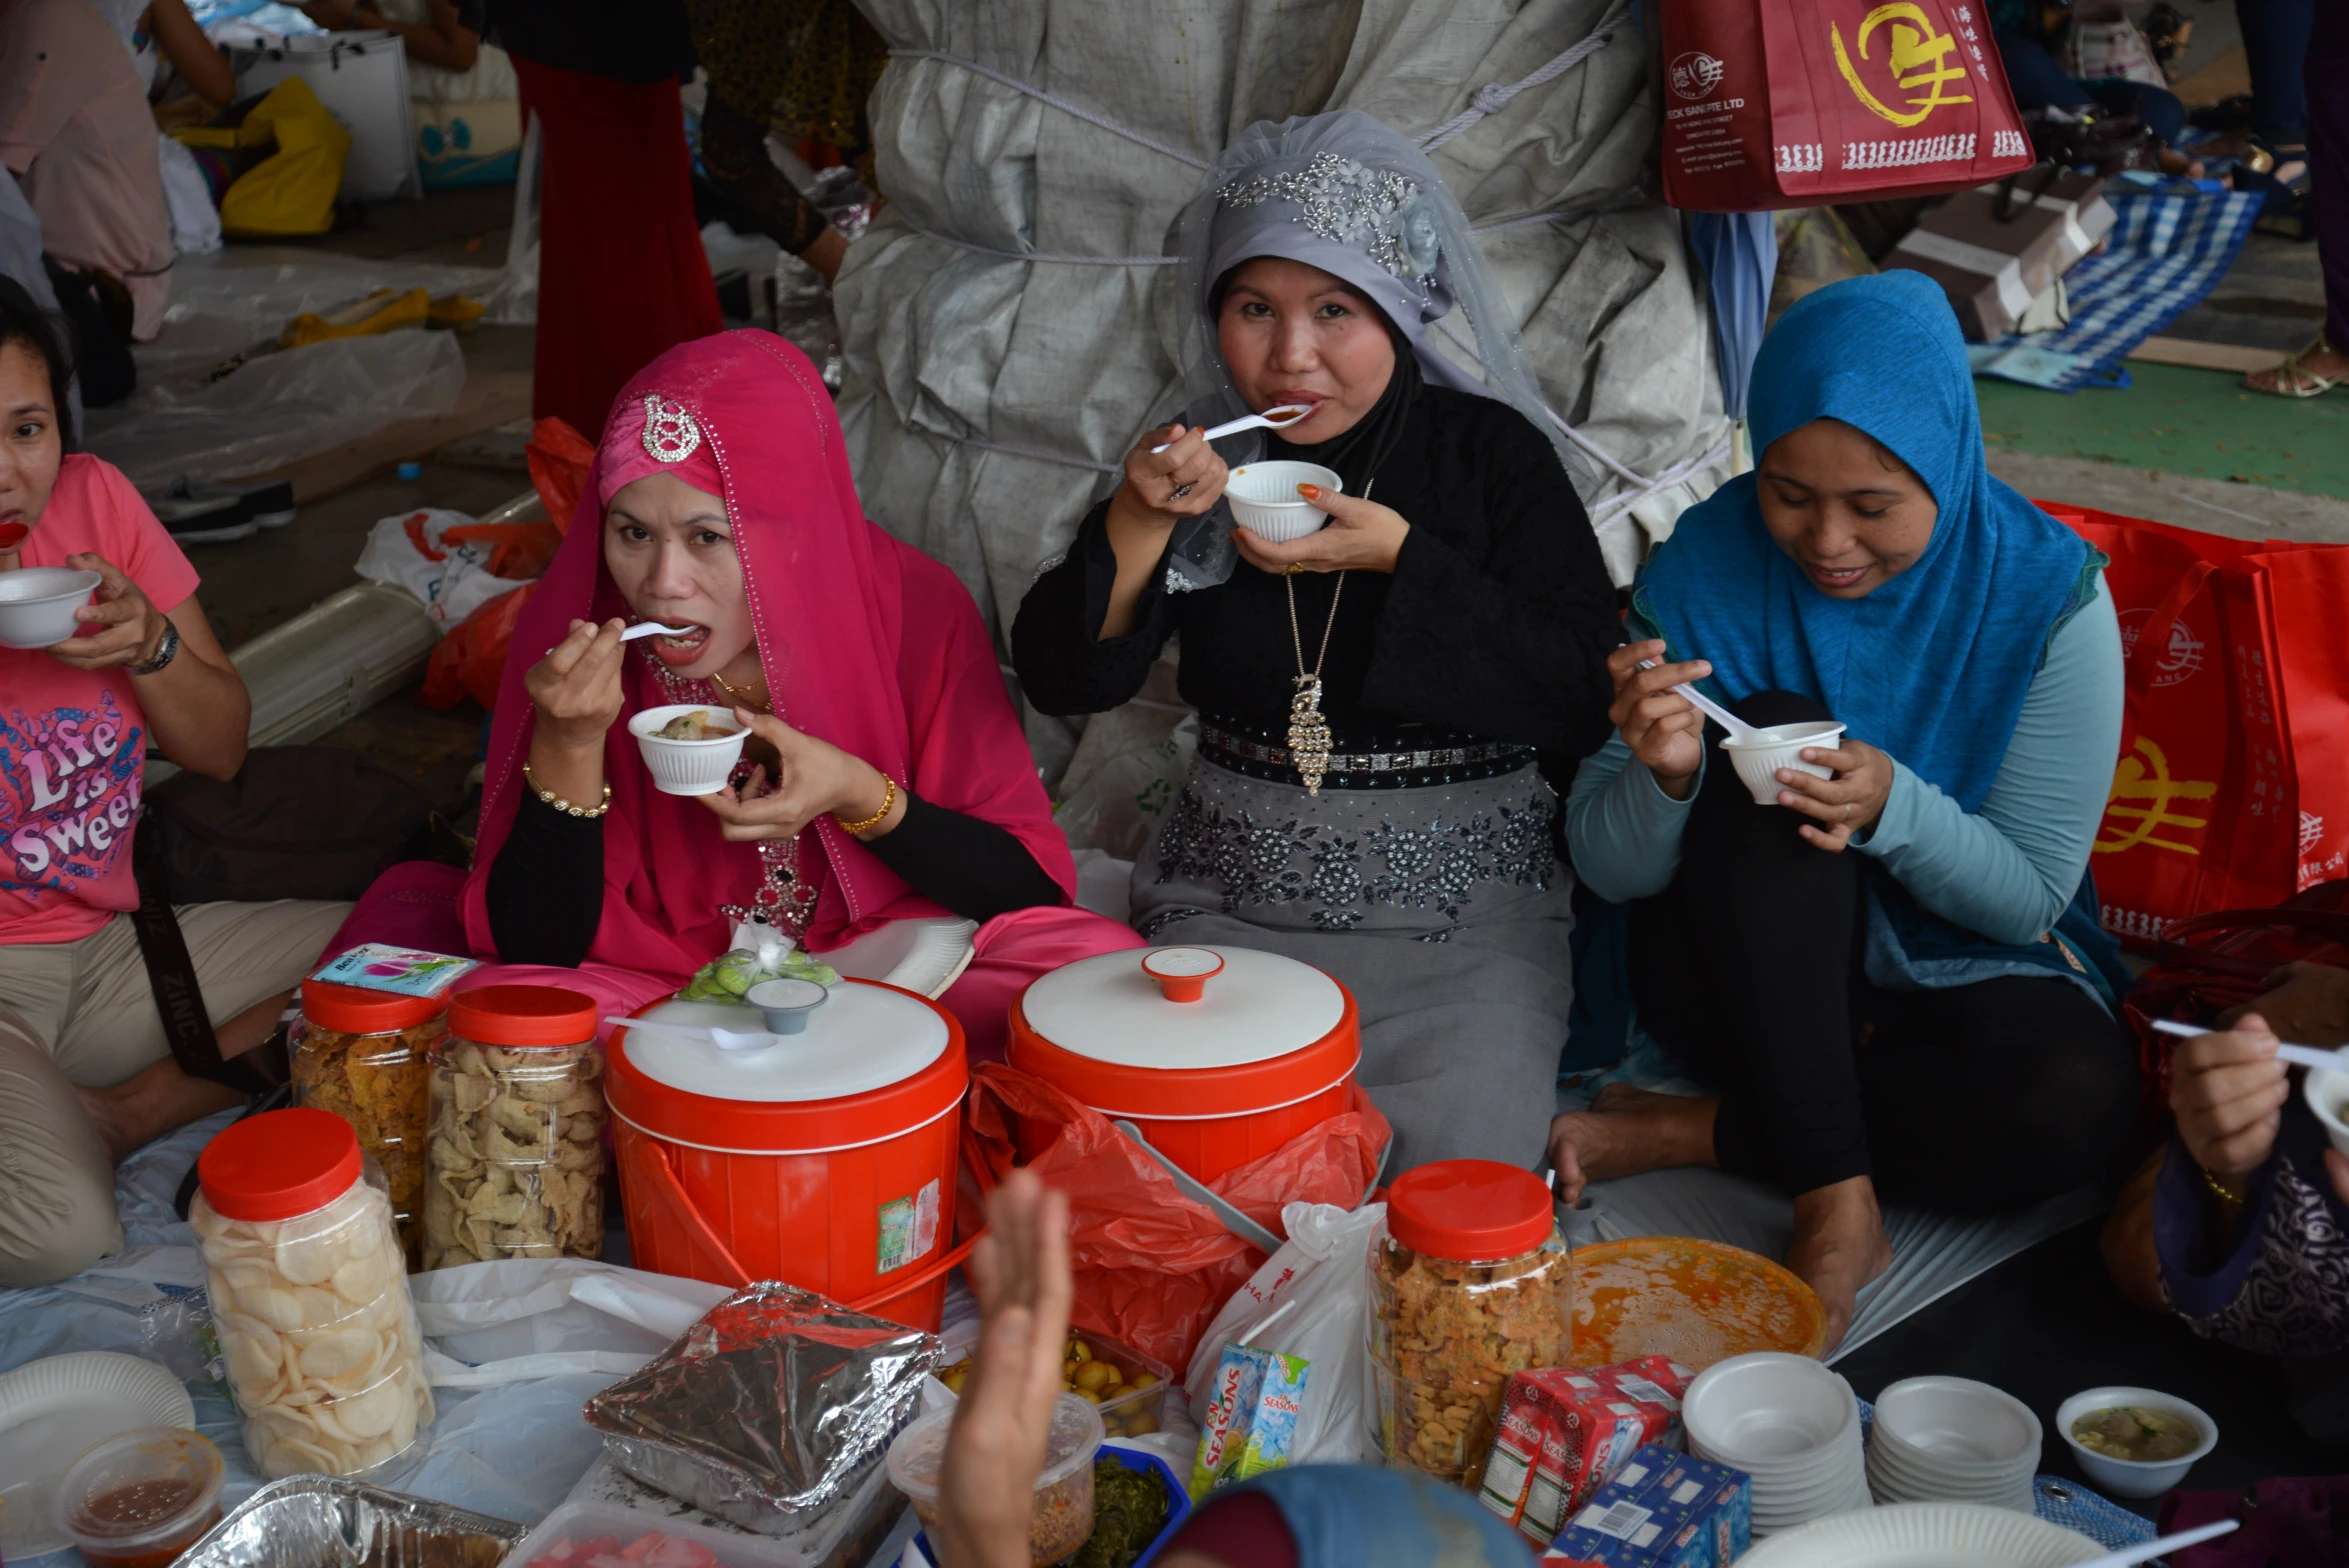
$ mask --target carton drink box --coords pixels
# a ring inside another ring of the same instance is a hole
[[[1537,1546],[1546,1545],[1564,1522],[1643,1445],[1680,1443],[1679,1402],[1694,1374],[1663,1357],[1650,1356],[1609,1368],[1540,1370],[1513,1374],[1506,1388],[1501,1422],[1479,1492],[1485,1505]]]
[[[1195,1501],[1220,1488],[1288,1465],[1311,1365],[1306,1358],[1229,1343],[1221,1351],[1188,1490]]]
[[[1643,1448],[1559,1531],[1545,1562],[1570,1561],[1613,1568],[1725,1568],[1751,1545],[1751,1483],[1745,1473],[1652,1445]]]

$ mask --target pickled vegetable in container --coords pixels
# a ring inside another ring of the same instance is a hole
[[[1416,1167],[1391,1184],[1386,1216],[1371,1247],[1369,1262],[1372,1302],[1369,1341],[1379,1442],[1387,1460],[1466,1487],[1477,1485],[1492,1445],[1508,1376],[1517,1371],[1566,1365],[1571,1344],[1572,1259],[1557,1231],[1548,1186],[1524,1169],[1488,1160],[1451,1160]]]
[[[244,1442],[256,1470],[272,1479],[308,1472],[349,1477],[381,1471],[412,1458],[435,1413],[421,1358],[421,1342],[381,1169],[362,1152],[351,1124],[322,1109],[294,1108],[247,1118],[215,1136],[198,1160],[199,1189],[189,1211],[207,1269],[210,1302],[233,1393],[245,1419]]]
[[[599,1257],[604,1232],[604,1056],[595,1039],[600,1011],[591,997],[561,987],[501,984],[459,992],[449,1001],[447,1034],[430,1048],[430,1175],[425,1194],[425,1267],[434,1269],[508,1258]]]
[[[331,1111],[352,1124],[363,1150],[383,1168],[408,1270],[422,1266],[423,1212],[429,1096],[428,1050],[445,1032],[446,1000],[312,980],[301,986],[301,1013],[291,1037],[291,1075],[295,1105]]]

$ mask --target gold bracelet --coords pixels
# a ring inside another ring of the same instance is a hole
[[[878,811],[861,821],[851,821],[834,812],[833,819],[841,830],[853,836],[869,831],[880,824],[890,814],[896,803],[898,785],[884,773],[886,788],[884,802]]]
[[[2246,1198],[2229,1191],[2207,1167],[2202,1167],[2198,1165],[2202,1180],[2211,1193],[2229,1208],[2239,1208],[2245,1206]]]
[[[574,805],[567,800],[537,785],[529,763],[525,762],[521,768],[526,781],[543,803],[574,818],[589,819],[600,818],[609,811],[611,803],[611,788],[608,782],[603,786],[601,803],[591,808]]]

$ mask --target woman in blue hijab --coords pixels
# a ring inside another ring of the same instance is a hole
[[[1631,905],[1632,990],[1642,1025],[1721,1093],[1695,1099],[1617,1088],[1553,1124],[1552,1153],[1564,1187],[1671,1165],[1705,1164],[1778,1182],[1795,1194],[1796,1233],[1787,1262],[1820,1292],[1839,1338],[1859,1288],[1890,1264],[1877,1194],[1954,1209],[2016,1206],[2093,1180],[2118,1147],[2135,1107],[2134,1051],[2113,1010],[2126,976],[2099,925],[2088,861],[2115,760],[2122,713],[2122,649],[2098,554],[1987,471],[1968,363],[1951,307],[1923,275],[1900,271],[1838,283],[1798,302],[1765,340],[1754,369],[1751,416],[1758,466],[1685,515],[1634,591],[1629,645],[1612,658],[1617,736],[1580,768],[1568,806],[1568,843],[1577,872],[1602,897]],[[1832,719],[1846,727],[1835,747],[1802,752],[1834,777],[1781,768],[1775,804],[1758,805],[1715,746],[1723,735],[1669,688],[1685,680],[1759,726]]]

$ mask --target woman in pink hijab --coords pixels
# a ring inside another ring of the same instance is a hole
[[[503,961],[483,982],[543,978],[595,990],[612,1011],[668,995],[730,945],[739,922],[762,918],[819,955],[893,919],[954,913],[980,922],[972,964],[941,1000],[963,1021],[974,1060],[1000,1059],[1009,1003],[1030,978],[1080,957],[1140,944],[1124,925],[1070,907],[1075,877],[972,599],[947,569],[863,518],[828,391],[799,351],[766,332],[737,331],[681,345],[655,360],[622,391],[607,424],[588,495],[517,629],[493,728],[475,869],[464,888],[463,915],[472,950]],[[754,731],[730,788],[698,798],[657,792],[624,721],[640,710],[676,702],[730,709]],[[639,619],[684,629],[621,643],[621,631]]]

